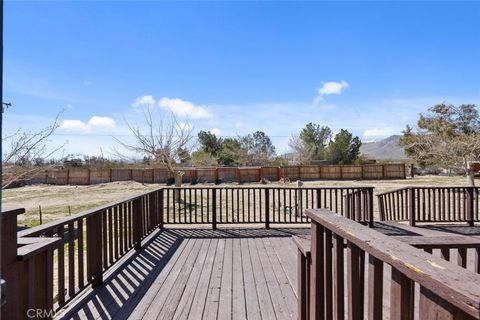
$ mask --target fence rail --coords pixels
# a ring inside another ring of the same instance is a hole
[[[296,241],[299,248],[299,319],[384,319],[389,313],[389,319],[480,319],[480,275],[445,260],[429,253],[434,248],[447,248],[442,244],[436,243],[437,239],[428,243],[420,241],[417,245],[428,252],[425,252],[391,237],[326,210],[307,210],[307,215],[312,219],[311,234],[311,244],[304,241]],[[478,243],[465,244],[475,249],[478,257]],[[449,244],[459,248],[463,246],[453,243]]]
[[[184,172],[183,179],[185,183],[196,181],[203,183],[226,182],[236,182],[240,183],[255,182],[265,179],[272,181],[278,181],[282,179],[295,180],[361,180],[384,179],[406,179],[406,169],[405,164],[369,164],[367,165],[331,165],[272,167],[228,167],[206,168],[178,168]],[[68,168],[60,170],[48,170],[39,174],[30,180],[31,183],[41,183],[63,185],[86,185],[118,181],[135,181],[143,183],[166,183],[172,176],[165,168],[145,169],[109,169],[97,168],[93,169],[85,168]]]
[[[409,221],[412,226],[419,222],[466,222],[472,225],[479,220],[479,188],[473,187],[458,187],[449,186],[445,187],[408,187],[395,190],[377,195],[379,208],[380,220],[385,221],[395,220],[398,221]]]

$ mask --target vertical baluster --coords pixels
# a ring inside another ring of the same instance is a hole
[[[368,320],[383,320],[383,262],[371,255],[369,255],[368,278]]]
[[[333,286],[332,255],[332,233],[329,229],[325,229],[325,246],[324,250],[325,254],[325,259],[324,263],[325,271],[325,277],[324,281],[325,287],[324,293],[325,299],[325,319],[333,319],[333,291],[332,284]]]
[[[57,236],[62,240],[58,248],[58,301],[59,305],[63,305],[65,302],[65,263],[64,242],[65,244],[64,237],[64,226],[62,225],[57,228]]]
[[[111,207],[108,211],[108,264],[106,265],[109,265],[113,263],[114,252],[113,251],[113,224],[112,213],[112,209]]]
[[[312,262],[311,269],[310,292],[310,319],[323,319],[324,317],[325,306],[324,301],[324,231],[322,226],[314,222],[311,225],[311,254]]]
[[[413,319],[413,310],[414,300],[413,281],[411,280],[399,271],[396,268],[392,267],[391,281],[390,304],[390,320],[400,320]]]
[[[363,314],[361,311],[363,308],[363,292],[361,292],[360,277],[361,272],[360,267],[360,250],[357,246],[350,242],[347,242],[347,246],[348,250],[347,259],[348,295],[348,304],[349,302],[348,310],[349,320],[359,320],[363,319]]]
[[[84,234],[83,225],[83,220],[81,219],[77,221],[78,238],[77,243],[78,253],[77,251],[78,257],[78,277],[79,289],[82,289],[84,286],[84,252],[83,245],[84,247],[83,238],[84,240],[83,232]]]
[[[344,302],[344,239],[338,235],[335,234],[335,246],[334,257],[335,269],[334,292],[334,300],[335,298],[334,309],[335,319],[339,320],[343,320],[345,311]]]
[[[74,222],[70,222],[68,225],[68,257],[69,263],[68,261],[69,267],[68,275],[69,279],[69,288],[68,293],[71,298],[75,293],[75,233]]]

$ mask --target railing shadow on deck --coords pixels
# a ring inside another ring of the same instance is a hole
[[[214,230],[204,229],[167,229],[171,233],[184,238],[253,238],[276,237],[290,237],[294,235],[305,234],[309,234],[309,228],[284,228],[273,228],[269,229],[251,228],[239,229],[241,228],[229,229],[218,229]]]
[[[183,241],[183,237],[177,235],[170,230],[163,229],[156,233],[143,245],[141,250],[135,252],[122,263],[105,279],[103,285],[72,301],[72,307],[57,315],[60,319],[77,319],[112,318],[115,314],[115,318],[127,318],[137,304],[149,289],[157,277],[164,269]]]

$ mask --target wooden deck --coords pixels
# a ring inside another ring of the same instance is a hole
[[[57,315],[57,318],[90,319],[240,319],[297,319],[297,250],[291,238],[294,234],[309,234],[310,229],[265,229],[220,230],[183,230],[165,229],[152,236],[140,251],[134,252],[121,261],[118,266],[107,275],[103,285],[95,289],[91,289],[75,299]]]

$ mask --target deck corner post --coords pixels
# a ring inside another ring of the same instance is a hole
[[[469,226],[473,227],[475,218],[474,211],[474,187],[467,187],[466,190],[466,214],[467,216],[465,217]]]
[[[16,312],[17,310],[17,299],[15,298],[17,295],[17,243],[17,214],[4,214],[2,211],[2,218],[0,222],[2,224],[0,237],[1,251],[0,250],[1,258],[0,260],[1,264],[1,271],[0,278],[6,281],[6,291],[5,295],[6,299],[6,304],[1,307],[0,317],[4,319],[15,319],[17,316]]]
[[[211,189],[212,191],[212,230],[216,230],[217,228],[216,224],[217,224],[216,210],[217,202],[216,200],[217,196],[217,188],[213,188]]]
[[[159,224],[159,228],[162,229],[164,226],[164,190],[163,188],[156,192],[158,192],[158,208],[157,212],[159,216],[158,219]]]
[[[415,207],[415,189],[412,187],[408,189],[408,205],[409,211],[408,209],[409,215],[409,222],[410,226],[415,226],[416,222],[416,219],[415,214],[416,216]]]
[[[265,194],[265,198],[264,196],[265,202],[265,228],[268,229],[270,228],[270,209],[269,192],[269,188],[265,188],[264,190]]]
[[[374,193],[374,188],[370,188],[367,190],[368,194],[368,224],[370,228],[373,228],[374,226],[374,210],[373,206],[374,202],[374,198],[373,191]]]
[[[87,234],[87,266],[88,278],[91,279],[92,287],[94,288],[100,286],[103,282],[103,270],[102,263],[103,251],[102,242],[103,218],[102,220],[103,211],[100,211],[86,218]]]

